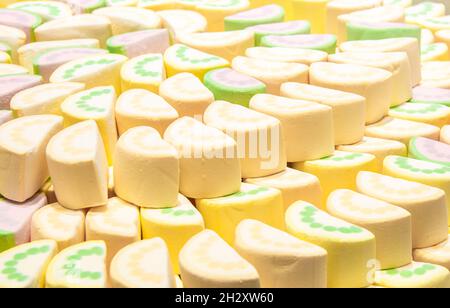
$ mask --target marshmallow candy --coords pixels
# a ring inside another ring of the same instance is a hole
[[[53,258],[48,267],[46,274],[46,288],[106,288],[107,282],[106,254],[107,254],[105,242],[101,241],[89,241],[71,246],[63,250]]]
[[[163,53],[169,46],[169,34],[167,29],[151,29],[125,33],[110,37],[106,42],[107,48],[110,52],[124,55],[131,58],[150,53]]]
[[[448,49],[450,49],[450,29],[443,29],[445,30],[436,31],[438,32],[434,33],[436,42],[443,43],[446,45],[447,45]],[[432,32],[429,30],[428,30],[428,31]],[[432,43],[434,43],[433,41]]]
[[[11,63],[11,58],[9,54],[5,52],[1,51],[0,52],[0,63],[4,63],[8,64]]]
[[[286,146],[287,162],[294,162],[318,159],[330,155],[334,152],[333,112],[331,107],[313,102],[288,98],[266,94],[257,94],[250,101],[250,108],[259,112],[269,115],[278,119],[282,126],[282,137]]]
[[[315,62],[320,62],[327,61],[328,55],[327,53],[322,51],[316,50],[295,48],[273,47],[252,47],[245,50],[245,56],[252,58],[270,61],[287,62],[299,63],[309,65]]]
[[[241,222],[236,229],[236,237],[234,247],[239,254],[256,268],[260,276],[261,287],[266,288],[326,288],[327,284],[326,278],[327,252],[321,247],[302,241],[291,235],[255,220],[248,219]],[[283,263],[282,267],[278,266]]]
[[[134,127],[141,126],[149,126],[157,130],[159,134],[163,135],[167,127],[178,118],[178,112],[161,97],[153,93],[143,89],[133,89],[122,93],[116,103],[115,111],[117,124],[119,135],[123,134],[128,130]]]
[[[180,158],[180,192],[190,198],[214,198],[229,195],[239,191],[241,180],[240,164],[237,155],[237,146],[235,141],[230,137],[218,129],[206,126],[200,122],[189,117],[184,117],[177,120],[168,127],[164,135],[164,139],[173,145],[178,151]]]
[[[267,93],[278,95],[280,92],[280,87],[282,83],[291,81],[294,82],[303,82],[307,83],[309,78],[308,73],[309,69],[307,65],[296,63],[282,62],[270,61],[239,56],[233,59],[232,64],[233,69],[241,73],[248,75],[261,81],[266,84]]]
[[[428,29],[422,29],[421,32],[421,37],[420,42],[422,46],[429,45],[435,43],[435,36],[432,31],[431,31]]]
[[[125,62],[121,69],[121,90],[124,91],[139,88],[146,89],[155,93],[158,93],[159,85],[166,77],[163,58],[161,54],[151,54],[151,53],[135,57]]]
[[[437,140],[439,136],[440,128],[429,124],[406,120],[391,117],[387,117],[380,121],[366,127],[365,136],[371,137],[394,140],[404,143],[406,145],[409,143],[410,139],[416,136],[426,137]]]
[[[204,81],[205,86],[213,93],[216,100],[224,100],[235,104],[239,104],[243,106],[248,107],[250,99],[255,95],[259,93],[265,93],[266,89],[266,85],[260,81],[252,77],[228,68],[224,68],[211,71],[205,74]]]
[[[376,169],[375,156],[363,153],[353,153],[340,151],[336,151],[333,155],[317,160],[296,163],[292,164],[292,168],[315,175],[319,178],[323,191],[324,201],[327,199],[330,193],[337,189],[347,189],[356,190],[356,175],[361,171],[372,171]]]
[[[243,258],[221,238],[214,232],[210,230],[204,230],[190,239],[181,250],[179,258],[181,273],[181,278],[185,288],[259,288],[260,285],[259,276],[256,269],[247,261]]]
[[[214,127],[221,130],[237,141],[237,154],[241,161],[242,178],[250,178],[268,176],[283,171],[286,167],[286,153],[280,121],[275,118],[241,106],[223,101],[216,101],[207,108],[204,115],[204,121],[206,125]]]
[[[362,227],[370,231],[375,235],[376,241],[376,255],[377,259],[380,263],[381,269],[388,269],[403,266],[409,264],[412,260],[412,239],[411,214],[407,211],[401,208],[380,200],[363,195],[350,190],[343,189],[337,190],[330,194],[327,203],[327,211],[334,216]]]
[[[242,183],[240,191],[234,194],[225,197],[210,199],[196,199],[196,205],[204,219],[206,228],[213,230],[219,234],[222,238],[230,244],[234,242],[236,226],[244,219],[255,219],[279,229],[284,229],[283,214],[284,210],[281,192],[277,189],[253,185],[253,184]]]
[[[436,104],[405,103],[399,106],[391,108],[389,112],[389,116],[391,117],[408,120],[426,123],[434,126],[441,127],[449,123],[450,123],[450,107],[444,105]]]
[[[130,129],[121,136],[117,144],[114,156],[114,186],[116,194],[123,199],[141,207],[158,208],[172,207],[176,205],[179,187],[179,160],[177,150],[167,142],[163,140],[157,131],[151,127],[139,126]]]
[[[413,88],[413,97],[410,102],[416,103],[429,104],[427,103],[445,105],[450,107],[450,89],[433,88],[420,86],[416,86],[418,87]]]
[[[176,286],[172,268],[170,263],[169,252],[165,243],[161,238],[153,238],[128,245],[118,252],[112,261],[110,270],[111,282],[113,288],[175,288]]]
[[[47,200],[44,194],[38,193],[31,198],[24,202],[19,203],[8,200],[1,197],[0,200],[0,252],[4,251],[18,245],[26,243],[30,241],[30,224],[34,213],[40,208],[47,204]]]
[[[436,61],[448,61],[449,59],[449,50],[447,45],[443,43],[432,43],[434,44],[426,45],[421,47],[421,62]]]
[[[168,247],[171,262],[173,269],[176,274],[180,273],[178,261],[179,252],[189,239],[196,234],[204,230],[204,222],[202,216],[186,197],[179,193],[177,206],[171,208],[157,209],[141,208],[141,218],[143,239],[149,239],[158,237],[164,240]]]
[[[28,71],[23,67],[19,65],[12,64],[6,63],[0,63],[0,76],[15,75],[23,75],[28,73]]]
[[[260,46],[271,47],[299,48],[305,49],[309,49],[322,51],[326,52],[330,54],[334,54],[336,50],[336,36],[329,34],[300,34],[296,35],[285,35],[281,36],[273,35],[269,35],[262,37]]]
[[[170,9],[175,7],[175,1],[173,0],[138,0],[137,3],[137,7],[157,11]]]
[[[279,22],[283,22],[285,13],[283,8],[279,5],[275,4],[271,4],[245,11],[240,12],[236,14],[231,15],[224,18],[224,25],[226,31],[244,29],[248,27],[263,24],[267,24]]]
[[[128,58],[124,56],[115,54],[106,54],[104,55],[94,55],[70,61],[58,67],[53,73],[49,79],[51,83],[56,83],[68,81],[72,81],[85,83],[86,88],[90,88],[100,86],[113,86],[118,94],[121,92],[121,88],[120,71],[122,66]]]
[[[0,288],[44,288],[46,270],[49,263],[52,258],[57,252],[56,242],[50,240],[43,240],[25,244],[24,244],[6,251],[0,254]]]
[[[313,33],[325,33],[325,23],[327,14],[326,7],[329,0],[293,0],[292,3],[293,15],[293,19],[298,20],[308,20],[311,24],[311,28]]]
[[[16,28],[22,30],[26,35],[26,42],[28,43],[35,40],[35,31],[38,26],[42,24],[42,18],[38,15],[26,11],[13,9],[9,9],[1,8],[0,11],[0,24],[6,26]]]
[[[388,112],[391,101],[393,84],[392,73],[382,69],[352,64],[339,64],[323,62],[313,63],[310,67],[310,83],[314,85],[352,93],[360,95],[366,98],[366,123],[373,123],[382,119]]]
[[[446,143],[446,144],[450,144],[450,125],[446,125],[441,129],[440,136],[440,141]]]
[[[56,1],[22,1],[20,2],[14,3],[8,6],[8,8],[13,9],[19,10],[35,14],[40,16],[44,22],[52,20],[59,18],[66,18],[71,16],[72,12],[70,6],[62,2]]]
[[[450,61],[430,61],[422,63],[422,81],[420,85],[425,87],[438,88],[450,89]]]
[[[18,202],[23,202],[34,195],[40,188],[48,178],[47,164],[45,160],[45,151],[47,144],[52,136],[62,129],[62,117],[51,115],[36,115],[16,119],[8,122],[0,126],[0,194],[9,199]]]
[[[0,126],[5,123],[12,120],[13,118],[13,114],[11,110],[0,110]]]
[[[246,10],[251,6],[248,0],[205,0],[201,1],[196,5],[195,10],[201,14],[206,17],[207,23],[207,30],[212,32],[215,31],[224,31],[224,19],[228,16],[233,15]],[[255,13],[260,16],[262,13],[260,10]]]
[[[375,239],[374,235],[367,230],[331,216],[308,203],[300,201],[290,206],[286,212],[285,217],[288,232],[300,239],[319,246],[327,250],[328,255],[327,262],[327,272],[328,287],[333,288],[356,288],[367,287],[370,283],[369,279],[370,269],[367,265],[376,258]]]
[[[35,212],[31,221],[31,241],[34,241],[44,239],[51,239],[56,241],[59,251],[73,245],[83,242],[85,238],[85,213],[81,210],[76,211],[67,209],[57,203],[53,203],[42,208]]]
[[[172,41],[176,41],[178,34],[183,33],[191,33],[202,32],[206,31],[207,23],[206,18],[202,15],[194,11],[188,10],[180,10],[163,10],[157,12],[158,16],[162,19],[163,26],[168,29],[171,37]]]
[[[42,83],[42,77],[37,75],[26,75],[28,74],[19,75],[9,74],[1,76],[0,73],[0,110],[10,108],[10,101],[12,97],[16,94],[21,91],[38,85]],[[11,64],[0,64],[0,71],[6,65],[13,65]],[[14,71],[17,68],[11,67]]]
[[[61,115],[60,105],[69,96],[81,91],[85,88],[84,84],[73,82],[62,82],[64,83],[52,84],[43,84],[21,91],[12,97],[10,104],[10,107],[16,117],[29,116],[27,115],[50,114]]]
[[[108,167],[106,155],[101,137],[95,122],[91,120],[75,124],[65,129],[52,138],[47,147],[47,160],[50,173],[58,201],[62,206],[71,209],[79,209],[103,205],[107,203],[108,189]]]
[[[419,26],[408,24],[396,22],[381,22],[361,21],[357,21],[353,22],[351,21],[346,24],[347,34],[347,41],[364,40],[371,40],[392,38],[407,37],[415,38],[420,41],[421,37],[421,29]]]
[[[25,32],[19,29],[12,27],[0,25],[0,37],[1,47],[3,51],[7,51],[11,56],[13,63],[17,63],[18,58],[17,54],[17,50],[26,42],[26,36]]]
[[[136,0],[106,0],[106,6],[112,7],[116,6],[123,7],[136,6],[138,1]]]
[[[420,24],[424,20],[431,18],[437,17],[444,16],[446,9],[444,4],[435,2],[428,1],[424,1],[413,6],[406,8],[405,13],[405,18],[406,22],[416,24]]]
[[[197,77],[190,73],[179,73],[165,80],[160,84],[159,91],[159,95],[167,101],[178,113],[180,117],[184,116],[201,117],[206,109],[214,100],[214,94],[206,87],[203,84]]]
[[[311,26],[309,22],[304,20],[296,20],[290,21],[276,23],[262,24],[252,26],[245,28],[254,32],[255,40],[255,45],[260,47],[262,38],[268,35],[273,35],[277,36],[288,35],[305,34],[309,34],[311,30]]]
[[[413,252],[414,260],[418,262],[423,262],[430,263],[442,266],[450,270],[450,235],[447,240],[435,246],[419,249],[415,249]]]
[[[35,31],[36,41],[43,41],[66,40],[72,39],[93,38],[98,39],[102,47],[104,47],[107,39],[111,36],[111,24],[108,18],[102,16],[98,16],[90,14],[82,14],[60,19],[56,19],[45,23],[38,27]]]
[[[62,2],[64,2],[68,4],[71,8],[73,13],[76,14],[81,14],[90,13],[95,10],[101,7],[107,6],[107,2],[104,0],[62,0]]]

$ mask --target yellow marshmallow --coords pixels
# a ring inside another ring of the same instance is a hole
[[[171,0],[138,0],[137,5],[137,7],[157,11],[161,10],[165,10],[173,8],[175,4],[175,1]]]
[[[207,30],[212,32],[213,31],[224,31],[224,23],[223,21],[226,16],[232,15],[245,10],[249,9],[250,5],[249,0],[205,0],[200,2],[196,5],[195,10],[202,14],[207,20]]]
[[[179,9],[171,10],[169,9],[156,12],[162,20],[164,28],[168,28],[171,38],[172,42],[177,42],[177,38],[179,34],[186,33],[193,33],[202,32],[206,31],[207,23],[206,18],[202,15],[194,11],[189,10]]]
[[[422,45],[421,50],[421,61],[423,62],[436,61],[448,61],[449,59],[449,51],[448,46],[444,43],[435,43],[427,45]]]
[[[292,0],[292,4],[294,19],[303,20],[307,20],[311,23],[312,33],[325,33],[325,25],[327,10],[326,12],[326,7],[329,0]]]
[[[28,71],[23,67],[18,65],[6,63],[0,63],[0,76],[15,75],[23,75],[28,73]]]
[[[446,125],[444,126],[443,126],[440,132],[440,141],[445,143],[450,144],[450,125]]]
[[[420,85],[422,86],[436,88],[441,88],[450,89],[450,61],[431,61],[422,63],[422,81]]]
[[[315,62],[320,62],[327,61],[328,55],[326,52],[318,50],[296,48],[274,47],[252,47],[246,49],[245,54],[246,57],[270,61],[286,62],[290,62],[309,65]]]
[[[390,117],[420,122],[428,124],[439,127],[439,128],[449,123],[450,123],[450,108],[444,105],[436,104],[406,103],[399,106],[389,109],[389,115]]]
[[[18,61],[18,56],[17,51],[21,46],[25,44],[26,40],[26,33],[21,30],[16,28],[3,25],[0,25],[0,42],[1,42],[7,45],[11,50],[11,56],[13,63],[17,63]]]
[[[11,63],[11,58],[9,54],[5,52],[1,51],[0,52],[0,63],[4,63],[8,64]]]
[[[419,249],[415,249],[413,252],[414,260],[418,262],[423,262],[430,263],[442,266],[450,270],[450,242],[448,238],[447,240],[435,246]]]

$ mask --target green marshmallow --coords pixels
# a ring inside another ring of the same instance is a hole
[[[365,40],[375,40],[393,38],[410,37],[418,39],[420,42],[421,36],[421,28],[415,25],[400,23],[378,22],[348,22],[347,25],[347,37],[348,41]]]
[[[235,30],[239,30],[244,29],[248,27],[262,24],[266,24],[278,22],[283,22],[285,13],[283,8],[278,5],[272,4],[246,11],[241,12],[224,18],[225,31]]]

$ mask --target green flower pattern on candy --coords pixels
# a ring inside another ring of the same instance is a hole
[[[63,73],[63,77],[64,79],[68,79],[74,77],[76,72],[82,68],[89,66],[99,65],[97,66],[107,65],[115,62],[115,60],[113,59],[107,59],[103,58],[105,59],[93,60],[88,60],[82,63],[77,64],[72,67],[73,68],[68,69]]]
[[[393,110],[399,112],[410,114],[416,114],[433,113],[440,110],[441,109],[445,108],[445,106],[438,104],[428,104],[430,105],[423,108],[411,109],[409,109],[401,105],[396,107],[392,107],[391,110]]]
[[[41,9],[46,9],[48,14],[52,16],[56,16],[60,15],[61,12],[59,8],[53,5],[45,3],[30,3],[20,4],[20,3],[13,8],[17,9],[21,10],[21,9],[25,10],[34,8]]]
[[[350,160],[353,160],[365,156],[361,153],[348,153],[350,154],[342,155],[334,155],[320,159],[323,160],[329,160],[338,162]]]
[[[242,191],[235,193],[229,196],[232,197],[236,197],[253,196],[259,194],[259,193],[268,191],[269,189],[265,187],[260,187],[247,191]]]
[[[192,209],[185,210],[173,208],[166,208],[161,210],[161,213],[166,215],[170,215],[176,217],[187,216],[191,216],[195,215],[195,211]]]
[[[425,2],[427,3],[424,3],[420,4],[421,8],[421,10],[414,13],[410,13],[406,12],[406,16],[409,17],[421,17],[425,16],[433,10],[433,3]]]
[[[29,277],[19,271],[17,267],[20,263],[22,261],[26,259],[31,256],[46,253],[50,251],[50,247],[46,244],[45,246],[30,248],[23,252],[16,253],[11,260],[4,262],[3,267],[4,267],[1,273],[6,276],[8,280],[20,282],[26,281]]]
[[[103,256],[104,252],[103,248],[96,246],[89,249],[81,249],[69,256],[67,258],[68,263],[64,264],[63,267],[66,276],[71,276],[82,279],[88,280],[97,280],[101,278],[103,274],[101,272],[97,272],[85,271],[77,267],[77,263],[85,257],[92,256]]]
[[[415,167],[411,165],[410,164],[407,158],[403,157],[397,157],[394,163],[400,168],[406,170],[408,170],[415,173],[434,174],[443,174],[450,173],[450,167],[442,166],[437,167],[433,169]]]
[[[133,69],[134,73],[140,76],[145,77],[160,77],[161,73],[159,72],[146,69],[145,67],[148,63],[152,63],[162,59],[158,56],[150,56],[142,59],[136,63],[133,67]]]
[[[221,3],[220,2],[216,3],[212,2],[212,1],[206,4],[207,6],[212,7],[222,8],[231,7],[236,5],[240,3],[242,1],[240,0],[228,0],[227,2]]]
[[[195,58],[193,59],[188,57],[186,54],[189,49],[189,48],[185,46],[181,46],[177,49],[176,53],[176,57],[180,59],[181,61],[185,62],[189,62],[192,64],[208,63],[209,62],[220,60],[220,58],[216,56],[205,57],[201,58]]]
[[[91,99],[98,96],[110,94],[113,91],[110,89],[103,89],[101,90],[94,90],[85,95],[81,96],[78,101],[75,102],[76,106],[80,109],[90,112],[102,112],[106,111],[106,109],[102,107],[98,107],[94,105],[90,102]]]
[[[425,264],[415,269],[407,270],[392,269],[383,271],[385,273],[390,276],[395,276],[399,275],[403,278],[411,278],[415,276],[422,276],[426,274],[429,271],[436,269],[436,266],[429,264]]]

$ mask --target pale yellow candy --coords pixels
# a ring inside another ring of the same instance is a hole
[[[176,9],[174,10],[166,10],[158,11],[157,13],[162,20],[164,28],[168,28],[172,41],[176,43],[178,34],[187,33],[193,33],[202,32],[206,31],[207,23],[206,18],[202,15],[197,12],[189,10]]]
[[[50,239],[56,241],[59,251],[73,245],[83,242],[85,238],[85,213],[81,210],[70,210],[63,207],[59,203],[54,203],[43,207],[34,213],[31,223],[31,241],[34,241],[42,239]]]
[[[310,83],[313,85],[352,93],[360,95],[366,98],[366,124],[377,122],[387,115],[391,102],[393,84],[392,73],[382,69],[359,65],[349,64],[339,64],[327,62],[321,62],[317,63],[313,63],[310,68]]]
[[[377,164],[376,172],[382,172],[384,158],[390,155],[407,156],[407,149],[406,145],[398,141],[386,139],[368,137],[364,137],[360,142],[354,144],[346,145],[341,145],[337,147],[337,150],[342,151],[361,153],[366,153],[374,155],[376,159],[376,166]]]
[[[417,24],[421,25],[424,20],[431,18],[443,16],[445,15],[446,9],[445,5],[443,3],[439,3],[432,1],[420,1],[424,3],[419,3],[413,6],[408,7],[405,12],[406,12],[406,19],[405,19],[407,23]]]
[[[66,18],[72,16],[72,11],[69,5],[61,1],[47,1],[19,1],[15,3],[8,5],[7,8],[17,10],[21,10],[27,12],[32,13],[41,17],[42,21],[45,22],[59,18]]]
[[[420,85],[422,86],[436,88],[441,88],[450,89],[450,61],[431,61],[422,63],[422,81]]]
[[[414,249],[413,254],[414,260],[418,262],[423,262],[430,263],[442,266],[450,270],[450,235],[447,240],[435,246],[419,249]]]
[[[421,28],[426,28],[430,30],[435,33],[442,30],[448,30],[450,27],[450,16],[448,15],[442,16],[444,15],[441,16],[424,19],[422,19],[417,22],[419,26],[423,27]]]
[[[309,79],[308,66],[303,64],[297,63],[282,62],[270,61],[240,56],[233,58],[232,64],[232,68],[237,71],[255,78],[266,84],[267,93],[278,95],[280,94],[280,87],[283,82],[294,82],[307,83]]]
[[[450,144],[450,125],[446,125],[442,127],[440,134],[440,141],[445,143]]]
[[[181,250],[179,257],[181,276],[185,288],[258,288],[260,285],[259,276],[256,269],[214,232],[210,230],[204,230],[190,239]]]
[[[112,288],[175,288],[176,286],[172,267],[170,263],[169,252],[165,242],[160,238],[153,238],[128,245],[119,251],[112,261],[110,271]]]
[[[162,139],[159,133],[154,128],[143,126],[132,128],[122,135],[117,144],[114,154],[114,186],[116,194],[121,198],[140,207],[159,208],[163,208],[176,206],[178,194],[180,177],[178,152],[172,145]]]
[[[296,83],[282,83],[280,92],[282,96],[303,100],[316,102],[331,107],[333,112],[334,140],[335,145],[346,144],[353,144],[363,139],[365,126],[366,101],[364,97],[351,93],[306,84]]]
[[[274,47],[252,47],[245,50],[245,56],[252,58],[270,61],[286,62],[290,62],[303,64],[310,65],[310,63],[327,61],[328,55],[325,51],[306,49],[296,48]]]
[[[261,177],[274,174],[283,171],[286,167],[287,163],[286,152],[280,121],[273,117],[244,107],[240,105],[233,104],[223,101],[216,101],[209,106],[205,112],[204,117],[205,124],[221,130],[237,141],[238,158],[239,156],[241,163],[242,178],[248,178]]]
[[[239,190],[241,182],[241,172],[239,160],[237,156],[237,145],[234,139],[216,128],[209,127],[198,121],[189,117],[184,117],[177,120],[168,127],[164,135],[164,139],[173,145],[178,151],[180,159],[180,192],[190,198],[217,198],[235,193]]]
[[[49,264],[46,274],[46,288],[106,288],[108,276],[106,263],[107,249],[106,245],[104,241],[89,241],[68,247],[56,255]]]
[[[64,82],[63,83],[53,84],[43,84],[22,91],[13,96],[10,102],[10,107],[16,117],[43,114],[51,114],[62,115],[60,107],[61,103],[69,96],[81,91],[85,89],[84,83]]]
[[[94,120],[98,126],[105,148],[109,164],[112,165],[114,151],[117,140],[117,132],[114,107],[116,100],[116,94],[114,88],[111,86],[106,86],[104,87],[97,87],[74,94],[65,99],[61,106],[61,110],[64,117],[64,122],[66,127],[86,120]]]
[[[49,261],[53,258],[57,251],[57,246],[55,241],[51,240],[41,240],[21,245],[0,253],[0,288],[43,288],[45,281],[45,275]],[[6,266],[11,263],[15,265]]]
[[[200,2],[196,5],[195,10],[202,14],[207,20],[207,30],[212,32],[215,31],[224,31],[224,23],[223,21],[226,16],[232,15],[250,8],[250,4],[248,0],[205,0]]]
[[[12,120],[13,118],[13,114],[11,110],[0,110],[0,126],[5,123]]]
[[[27,69],[19,65],[12,64],[6,63],[0,63],[0,76],[13,75],[21,75],[26,74],[28,73]]]
[[[161,135],[163,135],[167,127],[178,118],[178,113],[165,99],[153,93],[143,89],[133,89],[124,92],[120,95],[116,103],[115,110],[117,124],[119,135],[123,134],[128,130],[134,127],[141,126],[149,126],[156,129]]]
[[[166,77],[163,58],[161,54],[145,54],[133,58],[124,63],[121,69],[121,90],[124,91],[131,89],[140,88],[148,90],[158,94],[159,85]]]
[[[421,48],[421,61],[423,62],[438,61],[448,61],[449,59],[449,50],[448,46],[444,43],[432,43],[434,44],[426,45],[422,45]]]
[[[138,2],[138,0],[106,0],[106,5],[111,7],[113,6],[126,7],[133,6],[137,6]]]
[[[398,141],[408,145],[411,138],[418,136],[424,137],[437,140],[439,137],[440,128],[429,124],[406,120],[390,117],[385,117],[384,119],[374,124],[370,125],[366,127],[365,135],[369,137],[373,137]]]
[[[300,239],[324,248],[328,252],[327,265],[327,283],[329,288],[360,288],[369,286],[371,283],[370,273],[371,269],[369,265],[376,259],[375,238],[373,234],[367,230],[356,226],[347,222],[329,215],[310,204],[302,201],[299,201],[290,206],[285,214],[285,219],[288,232]]]
[[[196,234],[204,230],[204,224],[203,217],[187,198],[179,193],[177,206],[172,208],[160,209],[141,208],[141,215],[142,233],[144,239],[150,239],[155,237],[159,237],[163,239],[167,245],[169,250],[170,258],[173,269],[176,274],[180,273],[178,261],[178,256],[181,249],[190,238]]]
[[[428,45],[435,43],[435,34],[433,34],[433,32],[428,29],[422,29],[421,32],[421,46]],[[436,38],[437,40],[437,35]]]
[[[442,30],[438,31],[434,34],[435,36],[436,42],[438,42],[445,43],[450,50],[450,29],[445,29],[447,30]]]
[[[286,146],[287,162],[295,162],[318,159],[332,154],[334,150],[333,111],[330,107],[317,103],[304,100],[300,100],[271,95],[272,94],[258,94],[253,96],[249,103],[250,109],[272,116],[280,121],[282,128],[282,137]]]
[[[361,171],[372,171],[376,170],[375,156],[363,153],[355,153],[339,151],[335,151],[334,154],[325,158],[317,160],[296,163],[292,164],[292,168],[315,175],[319,178],[323,192],[324,200],[323,208],[330,193],[337,189],[347,189],[356,190],[356,175]]]
[[[1,51],[0,52],[0,63],[4,63],[8,64],[11,63],[11,58],[9,54],[5,52]]]
[[[326,22],[326,16],[327,12],[326,7],[329,0],[292,0],[293,16],[295,20],[307,20],[311,23],[311,27],[312,33],[317,33],[321,34],[326,32],[325,24]]]
[[[106,155],[102,139],[96,124],[93,120],[89,120],[75,124],[65,129],[52,138],[47,147],[47,159],[49,171],[58,201],[63,206],[70,209],[79,209],[103,205],[106,204],[108,195],[108,167]]]
[[[165,10],[173,8],[175,4],[175,0],[138,0],[137,3],[137,7],[157,11],[161,10]]]
[[[0,126],[0,194],[9,199],[18,202],[22,202],[30,198],[38,191],[48,178],[49,174],[45,157],[45,151],[50,139],[63,128],[63,121],[62,117],[53,115],[35,115],[16,119],[8,122]],[[29,165],[29,169],[24,167]]]
[[[5,44],[11,48],[11,56],[13,63],[17,63],[18,62],[18,58],[17,51],[21,46],[25,44],[26,40],[26,33],[21,30],[16,28],[3,25],[0,25],[0,42],[4,43]]]
[[[255,220],[248,219],[241,222],[236,229],[236,236],[234,247],[239,254],[256,268],[259,274],[262,288],[326,288],[327,284],[327,252],[321,247],[302,241],[287,233]]]
[[[439,127],[439,128],[449,123],[450,123],[450,107],[443,105],[437,104],[415,103],[406,103],[399,106],[390,109],[389,114],[390,117],[420,122],[428,124]]]

